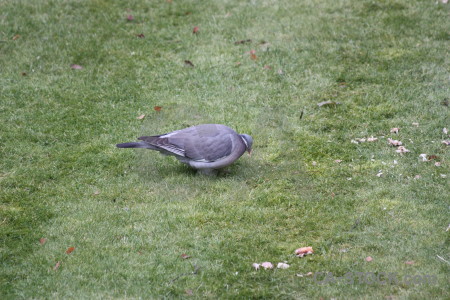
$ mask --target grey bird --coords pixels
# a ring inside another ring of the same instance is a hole
[[[246,151],[251,155],[253,141],[252,136],[245,134],[238,134],[232,129],[224,125],[218,124],[202,124],[160,135],[139,137],[140,142],[133,142],[117,144],[117,148],[142,148],[159,151],[162,155],[170,155],[174,156],[181,162],[186,164],[204,174],[215,174],[217,170],[228,166],[242,156]]]

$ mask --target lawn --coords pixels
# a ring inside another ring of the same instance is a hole
[[[141,0],[119,1],[95,0],[1,0],[0,5],[0,299],[150,299],[155,298],[266,299],[449,299],[450,242],[449,217],[450,176],[448,143],[450,83],[450,5],[441,0],[376,0],[223,1]],[[201,123],[221,123],[254,137],[253,156],[245,155],[218,177],[201,176],[172,158],[142,149],[117,149],[114,144],[136,140],[141,135],[159,134]],[[294,255],[295,249],[311,245],[315,253],[299,258]],[[252,263],[273,262],[274,269],[253,269]],[[390,145],[389,139],[401,141],[403,148]],[[280,261],[289,264],[289,269],[276,268]]]

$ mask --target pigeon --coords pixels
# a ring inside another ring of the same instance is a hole
[[[246,151],[251,155],[253,141],[252,136],[245,134],[238,134],[232,129],[224,125],[218,124],[202,124],[160,135],[139,137],[140,142],[133,142],[117,144],[117,148],[142,148],[159,151],[162,155],[170,155],[174,156],[181,162],[186,164],[204,174],[216,174],[218,170],[228,166],[242,156]]]

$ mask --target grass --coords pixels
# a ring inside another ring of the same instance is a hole
[[[0,295],[2,299],[208,298],[357,299],[448,299],[449,252],[448,211],[449,149],[440,142],[448,137],[441,130],[450,126],[448,109],[449,81],[449,6],[435,1],[335,1],[123,1],[5,1],[0,2],[0,139],[1,256]],[[136,136],[161,133],[205,122],[224,123],[255,138],[253,157],[244,156],[229,169],[229,173],[217,178],[202,177],[173,159],[148,151],[115,149],[116,143],[136,140]],[[397,273],[400,281],[385,285],[337,282],[320,285],[311,277],[296,274],[331,272],[338,277],[350,272]],[[288,270],[252,270],[252,262],[289,262]],[[429,284],[407,284],[406,275],[431,275],[437,279]],[[401,155],[386,143],[388,136],[402,141],[411,152]],[[313,246],[315,254],[300,259],[292,255],[296,247]],[[378,142],[354,144],[351,139],[375,136]],[[421,162],[420,153],[438,156],[434,161]],[[317,107],[322,100],[340,102],[337,106]],[[392,127],[401,127],[398,135],[389,132]],[[71,63],[83,66],[81,70],[70,69]],[[252,42],[235,45],[236,41],[248,39]],[[76,247],[71,254],[64,253],[68,247]],[[189,59],[195,67],[185,66],[184,61]],[[198,34],[191,34],[194,26],[200,27]],[[256,60],[251,59],[250,50],[255,50]],[[192,257],[180,259],[182,252]],[[135,119],[145,113],[145,120]]]

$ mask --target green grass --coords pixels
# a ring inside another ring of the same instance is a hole
[[[450,94],[449,66],[450,6],[436,1],[403,0],[245,1],[106,1],[4,0],[0,2],[0,199],[1,250],[0,299],[98,299],[179,298],[386,299],[449,299],[449,264],[436,256],[449,260],[449,157],[442,128],[450,127],[449,108],[443,104]],[[205,122],[222,123],[255,137],[253,157],[244,156],[219,178],[202,177],[173,159],[150,151],[117,149],[115,143],[131,141],[141,135],[157,134]],[[400,279],[407,275],[436,275],[436,283],[420,285],[402,282],[383,285],[331,283],[319,286],[311,277],[299,277],[295,274],[328,272],[340,277],[349,272],[397,273]],[[252,270],[252,262],[289,262],[288,270]],[[387,142],[388,136],[402,141],[411,152],[400,156]],[[299,259],[293,255],[295,248],[312,245],[315,254]],[[375,136],[378,142],[354,144],[351,139]],[[317,107],[317,103],[330,100],[342,103],[332,107]],[[420,153],[439,156],[435,161],[421,162]],[[392,127],[401,127],[398,136],[389,132]],[[251,60],[249,50],[256,50],[257,60]],[[83,66],[82,70],[70,69],[71,63]],[[251,39],[250,43],[235,45],[235,41]],[[195,67],[184,66],[184,60],[191,60]],[[192,256],[188,260],[180,259],[182,252]],[[64,253],[68,247],[76,247],[71,254]],[[199,27],[199,34],[191,34],[195,25]],[[153,110],[155,105],[162,106],[160,113]],[[40,245],[39,238],[47,238],[47,243]],[[145,113],[145,120],[135,119]]]

